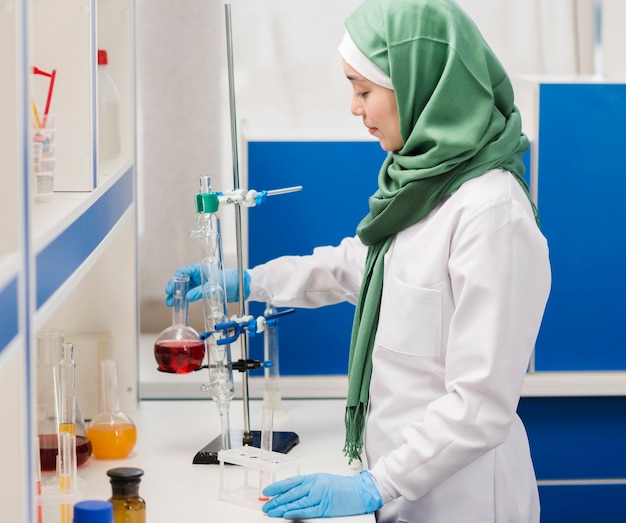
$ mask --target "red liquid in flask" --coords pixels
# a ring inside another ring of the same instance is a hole
[[[56,469],[56,464],[58,452],[58,436],[55,434],[39,434],[40,460],[42,472],[54,472]],[[84,436],[76,435],[76,450],[77,466],[81,466],[88,460],[92,453],[92,449],[91,442]]]
[[[165,341],[157,342],[154,347],[154,355],[160,371],[174,373],[188,373],[195,370],[201,366],[205,353],[205,345],[203,340],[167,340]]]

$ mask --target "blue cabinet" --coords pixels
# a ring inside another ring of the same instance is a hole
[[[626,370],[626,326],[624,300],[626,292],[626,206],[623,201],[626,190],[626,165],[623,154],[626,147],[626,84],[539,84],[539,131],[537,147],[538,203],[543,231],[549,242],[553,276],[552,289],[536,348],[535,371],[607,370]]]

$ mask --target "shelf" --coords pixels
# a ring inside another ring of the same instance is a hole
[[[43,323],[48,311],[55,308],[80,281],[80,273],[84,273],[97,259],[107,237],[115,233],[115,227],[133,204],[133,165],[129,160],[121,165],[117,173],[108,177],[101,186],[92,192],[76,193],[54,193],[52,201],[35,206],[33,220],[35,227],[34,242],[36,281],[36,306],[38,323]]]
[[[613,372],[609,371],[603,372],[567,372],[539,372],[529,373],[526,377],[522,393],[523,397],[560,397],[593,396],[626,396],[626,372]]]
[[[114,162],[107,163],[108,168],[107,175],[103,177],[101,185],[93,191],[73,192],[55,192],[49,202],[38,202],[32,206],[32,226],[33,246],[35,253],[40,253],[49,244],[53,242],[76,221],[99,199],[114,185],[122,178],[128,178],[129,173],[132,169],[133,162],[132,158],[126,157]],[[128,197],[132,198],[132,185]]]

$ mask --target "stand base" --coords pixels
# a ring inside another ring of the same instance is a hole
[[[220,435],[200,450],[193,458],[193,464],[219,464],[218,453],[222,449],[222,439]],[[272,451],[285,454],[300,442],[297,434],[293,432],[278,432],[274,431],[272,435]],[[243,440],[243,430],[230,430],[230,439],[232,447],[240,447]],[[261,431],[250,431],[253,441],[252,447],[260,448],[261,436]]]

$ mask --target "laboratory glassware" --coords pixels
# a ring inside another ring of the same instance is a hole
[[[263,461],[267,461],[271,460],[273,432],[273,407],[270,405],[264,405],[262,411],[262,424],[260,454],[260,459]],[[258,501],[267,501],[270,499],[263,494],[263,489],[269,485],[272,480],[269,471],[261,469],[260,474],[258,496]]]
[[[109,476],[112,489],[112,496],[109,500],[113,506],[114,523],[146,523],[146,501],[139,496],[139,487],[141,479],[144,473],[142,469],[130,467],[121,467],[108,470],[107,475]]]
[[[73,359],[73,344],[64,342],[65,336],[63,331],[54,329],[45,329],[38,334],[37,396],[38,400],[37,417],[37,428],[40,466],[43,473],[57,471],[57,458],[59,454],[59,434],[63,431],[73,432],[75,438],[77,466],[84,465],[91,455],[91,444],[86,435],[86,427],[75,394],[71,392],[71,382],[75,383],[75,363]],[[61,376],[70,381],[65,386],[61,385]],[[60,418],[62,408],[64,412],[65,419]],[[65,400],[62,404],[61,398],[65,395]],[[73,420],[67,418],[73,416]]]
[[[281,396],[279,388],[279,370],[278,319],[271,319],[266,322],[264,333],[264,357],[266,361],[271,361],[273,365],[264,367],[264,392],[263,397],[264,401],[264,405],[269,405],[277,412],[281,406]],[[267,318],[277,314],[277,309],[270,303],[266,303],[266,308],[263,315]]]
[[[101,390],[103,406],[103,411],[93,418],[87,428],[87,436],[91,442],[93,455],[99,459],[122,459],[127,457],[135,446],[137,438],[137,431],[134,422],[124,413],[120,411],[118,391],[118,363],[114,360],[102,360],[101,365]]]
[[[59,490],[61,494],[72,494],[76,489],[76,435],[68,431],[59,431],[59,451],[58,470]],[[61,523],[71,523],[72,515],[72,503],[65,500],[61,500],[60,507],[60,513]]]
[[[99,49],[97,54],[98,62],[97,78],[98,83],[98,161],[101,162],[116,158],[120,155],[121,149],[120,124],[120,101],[119,92],[108,70],[108,54],[106,50]]]
[[[114,523],[113,514],[113,507],[111,501],[93,500],[83,500],[75,504],[73,508],[73,523]]]
[[[200,253],[200,269],[205,330],[211,334],[207,337],[209,376],[209,391],[218,409],[221,422],[221,444],[223,449],[230,449],[230,434],[229,411],[231,401],[234,395],[234,385],[230,344],[224,342],[224,335],[215,326],[227,322],[226,286],[224,277],[220,222],[217,212],[219,207],[218,195],[211,191],[210,176],[199,177],[200,191],[196,196],[196,230],[190,234],[198,241]]]
[[[201,340],[197,331],[188,325],[187,319],[188,305],[185,297],[190,279],[189,275],[177,274],[173,278],[174,288],[172,314],[172,325],[160,333],[155,342],[154,349],[154,355],[158,365],[158,370],[165,372],[181,374],[196,370],[201,366],[205,355],[205,342]]]

